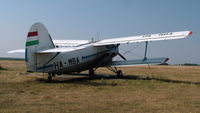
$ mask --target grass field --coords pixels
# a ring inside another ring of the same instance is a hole
[[[40,112],[45,113],[53,113],[57,112],[62,113],[66,112],[69,113],[107,113],[105,112],[114,113],[164,113],[200,113],[200,67],[196,66],[150,66],[151,70],[149,70],[147,66],[142,66],[121,68],[126,76],[122,79],[118,79],[114,76],[100,77],[85,77],[68,75],[70,76],[61,76],[54,78],[53,83],[48,83],[46,79],[48,75],[39,73],[26,73],[25,66],[23,61],[0,61],[0,65],[4,69],[0,71],[0,112],[5,113],[17,112],[18,113],[27,113],[31,112],[36,113]],[[103,68],[97,70],[97,74],[107,75],[108,74],[113,75],[113,73]]]

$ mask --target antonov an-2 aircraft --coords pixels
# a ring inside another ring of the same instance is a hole
[[[110,70],[117,74],[118,78],[122,76],[122,70],[117,70],[116,66],[130,66],[135,65],[154,64],[158,64],[166,62],[170,59],[166,58],[146,58],[147,48],[148,42],[153,41],[179,39],[187,37],[193,33],[190,31],[173,32],[165,33],[153,34],[137,36],[123,37],[119,38],[107,39],[99,41],[87,40],[53,40],[44,25],[40,23],[33,24],[28,33],[26,42],[25,46],[25,50],[16,50],[8,52],[9,53],[21,52],[25,52],[25,59],[28,72],[40,72],[49,74],[48,79],[50,81],[56,75],[66,74],[76,72],[80,72],[85,70],[89,70],[89,75],[94,75],[94,71],[99,67],[106,67]],[[137,42],[146,42],[146,47],[144,53],[144,58],[139,60],[128,60],[121,54],[119,52],[118,48],[120,44],[136,43]],[[118,55],[124,60],[118,61],[113,61],[113,58]]]

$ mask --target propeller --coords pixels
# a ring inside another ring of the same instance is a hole
[[[123,60],[127,60],[126,59],[122,54],[118,53],[118,54]]]

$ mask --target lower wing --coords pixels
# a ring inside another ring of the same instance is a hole
[[[156,64],[160,64],[165,63],[170,59],[168,58],[146,58],[148,59],[143,59],[133,60],[119,61],[113,61],[110,63],[104,66],[105,67],[109,67],[116,66],[114,67],[125,66],[132,66],[141,65]]]

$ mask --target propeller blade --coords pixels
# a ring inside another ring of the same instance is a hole
[[[126,59],[122,54],[118,53],[118,54],[123,60],[127,60]]]

